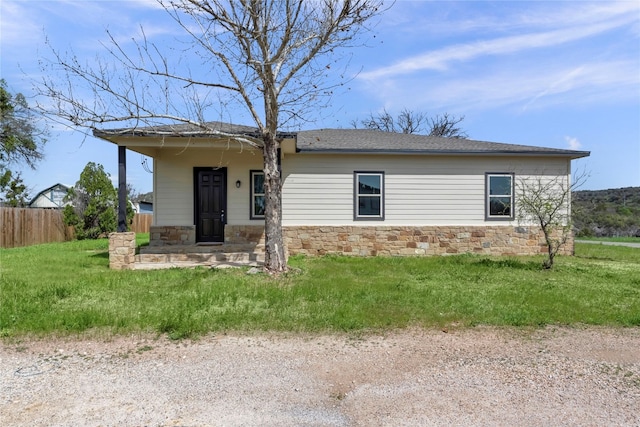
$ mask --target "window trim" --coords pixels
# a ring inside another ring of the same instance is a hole
[[[266,193],[255,193],[254,190],[255,189],[254,182],[254,176],[259,175],[257,174],[264,176],[265,175],[263,170],[250,170],[250,177],[249,181],[250,189],[249,194],[250,198],[249,202],[250,212],[250,220],[261,220],[265,219],[265,215],[255,215],[255,195],[261,195],[266,198]]]
[[[354,189],[353,192],[353,221],[385,221],[385,171],[354,171],[353,176]],[[379,197],[380,197],[380,215],[373,216],[371,215],[358,215],[359,203],[358,204],[359,198],[358,177],[361,175],[376,175],[380,176],[381,189]]]
[[[513,221],[515,218],[515,173],[511,172],[485,172],[485,221]],[[491,197],[508,197],[505,195],[490,195],[490,178],[495,176],[500,177],[507,176],[511,178],[511,194],[507,195],[511,198],[511,204],[510,215],[490,215],[490,201]]]

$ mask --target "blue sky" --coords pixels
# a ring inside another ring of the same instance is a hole
[[[366,46],[350,49],[350,73],[357,74],[344,91],[335,94],[328,106],[307,128],[350,127],[351,122],[385,109],[394,115],[405,108],[431,115],[446,113],[466,117],[462,124],[471,139],[592,151],[590,158],[574,161],[574,168],[585,168],[591,176],[582,189],[599,189],[640,186],[640,1],[412,1],[398,0],[379,20]],[[107,27],[120,41],[138,36],[142,25],[149,40],[172,39],[175,26],[153,0],[89,1],[3,0],[0,4],[0,70],[12,93],[21,92],[29,99],[34,95],[33,81],[39,79],[39,61],[52,56],[44,43],[45,35],[56,49],[73,51],[78,56],[90,60],[103,53]],[[32,195],[54,183],[74,184],[88,161],[100,163],[117,180],[117,148],[112,144],[55,126],[45,150],[45,158],[36,171],[21,170]],[[152,191],[152,175],[143,169],[141,155],[128,152],[128,180],[138,192]]]

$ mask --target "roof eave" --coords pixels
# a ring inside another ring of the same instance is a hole
[[[568,157],[572,159],[587,157],[590,155],[590,151],[569,151],[565,152],[545,151],[466,151],[444,150],[368,150],[364,149],[360,150],[346,149],[299,149],[295,150],[299,153],[320,154],[355,154],[378,155],[412,155],[457,156],[501,156],[544,157]]]
[[[228,138],[229,136],[246,137],[253,138],[259,140],[263,139],[261,133],[251,132],[226,133],[204,132],[153,132],[133,131],[129,130],[123,132],[94,129],[93,136],[98,138],[107,140],[111,142],[116,138],[137,138],[141,137],[158,138]],[[295,139],[295,133],[278,132],[276,136],[277,139]]]

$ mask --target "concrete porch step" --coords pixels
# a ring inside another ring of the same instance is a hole
[[[218,268],[240,267],[247,266],[261,266],[264,262],[264,253],[244,252],[219,252],[203,253],[190,252],[186,253],[142,253],[135,256],[134,270],[144,270],[168,268],[178,267],[179,268],[192,268],[200,266]]]
[[[136,256],[136,262],[197,262],[201,263],[226,262],[264,262],[264,253],[249,253],[245,252],[233,253],[225,253],[217,252],[215,253],[184,253],[148,254],[142,253]]]

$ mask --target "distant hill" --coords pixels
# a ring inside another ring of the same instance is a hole
[[[624,188],[593,191],[589,190],[577,191],[572,194],[572,214],[575,232],[577,237],[627,237],[631,236],[640,237],[640,187],[628,187]]]

